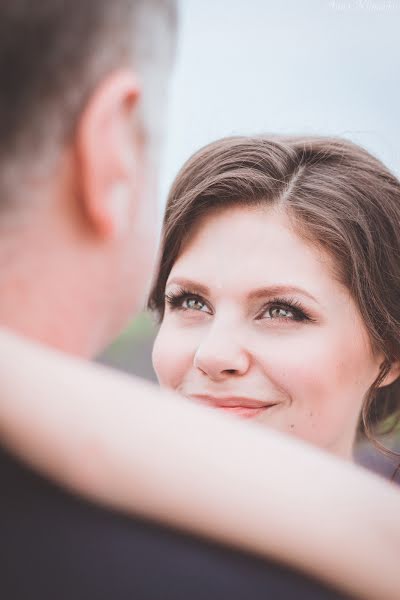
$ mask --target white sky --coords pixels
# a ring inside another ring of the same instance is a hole
[[[169,186],[177,171],[192,153],[206,143],[225,135],[270,132],[326,134],[345,136],[363,145],[378,156],[400,176],[400,0],[180,0],[180,36],[170,99],[168,133],[160,197],[164,203]]]

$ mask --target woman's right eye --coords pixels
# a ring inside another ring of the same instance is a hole
[[[211,313],[210,309],[206,302],[199,296],[191,294],[185,293],[177,294],[171,293],[167,293],[165,296],[166,301],[170,306],[172,310],[178,310],[191,311]]]
[[[192,296],[192,297],[188,296],[190,297],[183,298],[181,304],[182,308],[183,308],[187,310],[194,310],[199,311],[208,312],[208,308],[207,306],[200,298]]]

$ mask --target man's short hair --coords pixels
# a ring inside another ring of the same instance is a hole
[[[176,17],[174,0],[1,0],[0,8],[0,170],[4,176],[8,165],[31,160],[48,146],[52,148],[66,141],[73,131],[80,113],[96,84],[113,69],[126,64],[133,65],[146,80],[148,70],[154,73],[156,58],[164,64],[171,49]],[[160,48],[167,31],[169,46]]]

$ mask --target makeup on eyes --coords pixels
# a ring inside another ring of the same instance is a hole
[[[166,303],[170,306],[171,310],[199,310],[199,309],[187,307],[183,306],[185,301],[194,300],[203,305],[209,307],[209,305],[204,299],[201,295],[192,290],[186,289],[182,287],[178,287],[164,295]],[[212,314],[212,308],[208,311]]]
[[[300,300],[294,298],[274,297],[263,304],[257,313],[256,320],[260,321],[265,320],[272,320],[302,322],[314,322],[315,320],[303,306]],[[192,290],[181,287],[178,287],[165,294],[165,300],[172,311],[176,310],[200,312],[209,314],[213,314],[213,310],[209,303],[199,294]],[[268,311],[270,316],[264,316]],[[207,309],[203,311],[203,306]]]
[[[260,320],[265,319],[276,319],[292,320],[298,322],[304,321],[313,322],[316,320],[311,317],[300,301],[300,300],[293,298],[274,297],[269,300],[261,309],[257,318]],[[269,310],[271,315],[275,313],[276,316],[271,316],[267,317],[263,316]],[[283,315],[282,312],[291,313],[291,317]],[[279,311],[281,311],[281,316],[279,316]]]

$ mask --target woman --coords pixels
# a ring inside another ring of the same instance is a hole
[[[370,438],[378,424],[398,423],[400,406],[400,183],[376,158],[346,140],[320,138],[240,138],[222,139],[200,150],[184,165],[171,190],[166,213],[160,265],[149,304],[160,315],[161,325],[152,356],[160,383],[200,402],[251,418],[256,422],[292,434],[343,457],[351,458],[356,433],[364,429]]]
[[[298,436],[348,458],[360,413],[383,395],[390,414],[395,415],[399,352],[399,316],[395,298],[399,283],[397,258],[400,241],[399,184],[376,159],[346,142],[334,140],[270,140],[242,138],[218,142],[194,157],[179,175],[168,203],[160,268],[150,302],[164,317],[153,355],[161,383],[194,399],[186,404],[174,396],[156,403],[145,384],[42,351],[4,335],[0,338],[4,356],[1,365],[2,392],[0,422],[3,439],[57,479],[91,497],[125,510],[138,512],[290,563],[363,598],[397,598],[400,531],[397,518],[399,491],[359,469],[297,441],[203,409],[195,404],[217,405]],[[260,261],[250,258],[235,267],[245,254],[247,238]],[[14,368],[17,361],[24,362],[24,378],[17,378]]]

